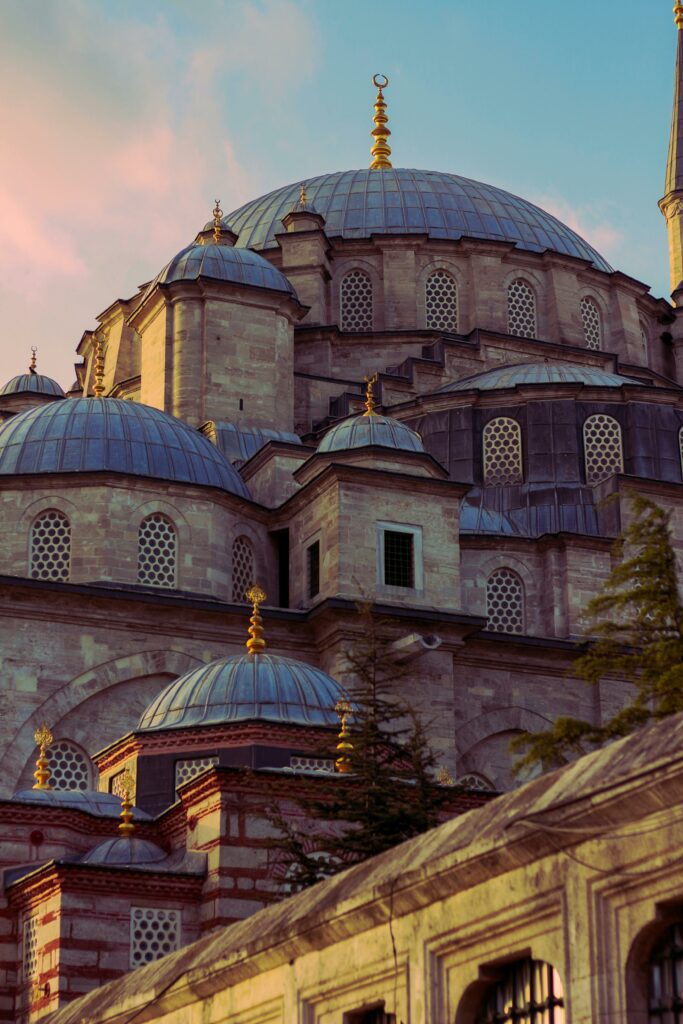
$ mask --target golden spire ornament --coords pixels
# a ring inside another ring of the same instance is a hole
[[[393,168],[389,158],[391,154],[391,149],[387,141],[391,133],[387,126],[388,120],[386,113],[386,103],[383,97],[383,90],[389,85],[389,80],[385,75],[375,74],[372,79],[372,83],[377,87],[377,95],[374,107],[375,113],[373,119],[375,126],[371,134],[375,141],[371,149],[373,160],[370,165],[370,169],[380,170]]]
[[[54,738],[52,733],[44,722],[34,733],[34,740],[39,748],[39,757],[36,763],[36,769],[34,776],[36,779],[33,789],[46,791],[52,788],[49,782],[51,774],[48,760],[46,756],[46,749],[50,747]]]
[[[378,373],[376,373],[371,377],[364,376],[364,379],[366,384],[365,409],[364,416],[370,416],[377,415],[375,408],[376,407],[374,391],[374,387],[378,382]]]
[[[220,199],[215,199],[215,206],[212,212],[213,214],[213,238],[216,245],[220,244],[221,240],[221,233],[222,229],[221,220],[223,213],[220,207]]]
[[[681,30],[683,29],[683,4],[679,2],[676,2],[673,11],[675,18],[675,23],[678,29]]]
[[[250,637],[246,642],[246,646],[249,654],[257,654],[263,652],[267,646],[263,636],[264,631],[259,606],[266,600],[267,596],[261,587],[254,583],[247,591],[245,595],[248,601],[252,603],[253,607],[249,630],[248,631]]]
[[[31,346],[31,359],[29,367],[29,371],[32,375],[37,373],[37,346]]]
[[[101,338],[96,337],[95,343],[94,364],[94,378],[93,393],[96,398],[102,398],[104,391],[104,359],[103,348]]]
[[[307,198],[306,185],[303,181],[300,186],[300,192],[298,204],[300,209],[305,209],[307,204]]]
[[[122,810],[120,816],[120,821],[118,826],[119,834],[125,838],[129,838],[133,835],[135,827],[133,821],[133,805],[134,807],[133,795],[135,787],[135,779],[130,771],[127,767],[122,774],[121,778],[122,800]]]
[[[340,721],[341,729],[338,735],[339,742],[336,747],[338,755],[335,761],[335,767],[337,772],[343,774],[352,772],[349,755],[353,749],[353,745],[349,742],[348,719],[352,712],[352,706],[348,700],[339,700],[335,706],[335,711]]]

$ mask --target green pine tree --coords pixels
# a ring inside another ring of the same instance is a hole
[[[429,746],[424,725],[410,704],[394,696],[395,683],[402,673],[388,653],[389,642],[382,638],[383,623],[376,621],[367,604],[360,608],[363,624],[363,640],[347,654],[347,669],[357,680],[353,693],[353,713],[349,720],[351,749],[348,753],[348,772],[329,780],[324,797],[314,796],[301,785],[292,797],[297,816],[281,808],[271,808],[267,817],[280,834],[273,844],[287,868],[288,885],[294,892],[436,826],[455,789],[437,782],[435,757]]]
[[[616,562],[600,593],[590,601],[586,609],[588,649],[575,663],[574,672],[587,683],[594,684],[605,678],[616,678],[629,685],[629,698],[623,708],[601,725],[565,716],[558,718],[549,730],[538,733],[524,733],[514,739],[511,749],[526,752],[515,766],[515,772],[539,764],[545,768],[555,766],[565,754],[580,754],[611,740],[628,734],[649,722],[683,710],[683,608],[679,594],[675,556],[670,539],[669,514],[647,499],[635,495],[631,500],[632,520],[615,543]]]

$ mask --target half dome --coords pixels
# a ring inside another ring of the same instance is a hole
[[[243,480],[215,445],[184,422],[160,410],[138,403],[121,399],[78,398],[39,406],[17,415],[0,425],[0,475],[105,471],[216,487],[248,499],[249,493]]]
[[[610,272],[612,268],[602,256],[579,235],[552,215],[533,204],[502,189],[455,174],[412,169],[393,168],[378,172],[367,168],[321,175],[305,181],[307,199],[325,219],[325,230],[328,236],[349,239],[369,238],[373,234],[426,234],[430,237],[456,240],[465,237],[507,242],[523,250],[538,252],[549,250],[589,261],[600,270]],[[238,247],[260,249],[276,247],[276,234],[283,232],[282,219],[297,203],[302,181],[277,189],[244,205],[223,220],[238,236]]]
[[[334,705],[340,700],[349,698],[339,683],[319,669],[305,663],[285,657],[260,653],[231,656],[220,659],[186,673],[167,686],[148,707],[140,719],[139,729],[145,731],[225,724],[231,722],[257,720],[298,725],[339,727]]]
[[[25,393],[36,394],[62,399],[67,397],[58,382],[47,376],[36,373],[25,373],[14,377],[3,385],[0,389],[0,396]]]
[[[167,855],[162,849],[152,842],[136,836],[118,836],[104,841],[89,851],[80,859],[81,863],[93,865],[126,866],[146,865],[158,863],[166,859]]]
[[[27,803],[81,810],[100,817],[119,818],[121,814],[122,803],[120,798],[114,794],[91,790],[39,790],[34,788],[16,792],[11,798],[13,802]],[[134,820],[150,820],[150,815],[137,808],[132,808]]]
[[[453,392],[472,390],[484,391],[511,388],[522,385],[579,384],[596,387],[644,386],[641,381],[592,367],[563,363],[522,363],[497,368],[464,378],[439,389],[436,393]]]
[[[201,277],[236,284],[282,292],[296,299],[296,293],[291,283],[278,269],[257,253],[245,248],[237,249],[229,245],[204,244],[195,241],[177,254],[160,272],[147,288],[141,302],[145,301],[157,285],[183,281],[196,280]]]
[[[409,451],[421,453],[425,452],[420,435],[398,420],[378,414],[367,415],[361,414],[346,419],[332,427],[321,440],[317,450],[320,453],[352,449],[375,445],[403,451]]]

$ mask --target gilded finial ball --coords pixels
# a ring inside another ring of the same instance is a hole
[[[258,585],[254,583],[246,592],[245,596],[249,602],[256,606],[260,605],[266,600],[267,596],[263,589]]]

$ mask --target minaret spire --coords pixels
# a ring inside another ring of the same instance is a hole
[[[375,111],[373,121],[375,126],[371,134],[374,140],[371,150],[372,162],[369,168],[376,170],[391,169],[393,165],[390,161],[391,149],[388,143],[388,139],[391,133],[388,127],[388,117],[386,113],[386,103],[383,96],[383,90],[390,84],[386,75],[375,74],[372,79],[372,83],[378,89],[374,107]]]
[[[670,280],[672,293],[676,293],[683,282],[683,3],[677,1],[673,9],[677,31],[677,51],[671,128],[666,169],[664,195],[659,204],[661,210],[666,219],[669,241]]]

